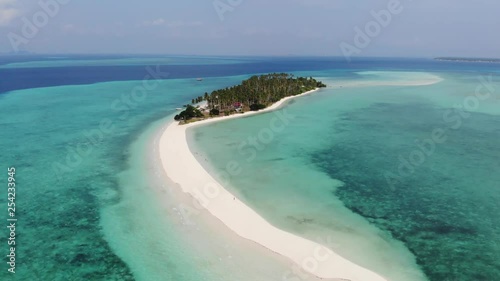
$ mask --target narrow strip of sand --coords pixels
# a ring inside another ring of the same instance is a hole
[[[369,270],[355,264],[348,260],[343,258],[324,246],[274,227],[253,210],[236,198],[211,176],[196,159],[189,148],[186,135],[186,130],[191,127],[275,110],[284,104],[287,100],[314,92],[318,89],[295,96],[284,98],[270,107],[258,112],[251,112],[224,117],[209,119],[185,125],[180,125],[176,122],[170,123],[160,138],[159,147],[161,161],[168,177],[181,187],[183,191],[191,195],[205,208],[213,215],[223,222],[227,227],[241,236],[257,243],[272,251],[290,259],[304,271],[323,279],[327,279],[359,281],[387,281],[386,279]]]

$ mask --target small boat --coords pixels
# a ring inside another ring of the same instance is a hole
[[[176,108],[176,110],[183,110],[183,108]]]
[[[203,78],[198,78],[195,80],[199,81],[203,81]]]

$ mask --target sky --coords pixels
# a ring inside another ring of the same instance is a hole
[[[7,53],[20,50],[41,53],[61,54],[70,53],[223,55],[269,56],[343,56],[424,57],[453,56],[472,57],[500,57],[500,20],[498,16],[500,1],[496,0],[279,0],[190,0],[175,1],[155,0],[134,1],[126,0],[0,0],[0,53]]]

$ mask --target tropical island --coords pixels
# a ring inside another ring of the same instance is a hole
[[[239,85],[213,91],[212,93],[206,93],[202,96],[192,99],[192,105],[206,101],[203,106],[186,105],[186,109],[173,118],[177,121],[181,121],[181,123],[188,123],[218,116],[227,116],[238,113],[242,113],[250,111],[257,111],[265,108],[287,97],[299,95],[316,89],[327,87],[324,83],[318,81],[311,77],[295,77],[294,75],[285,73],[274,73],[258,76],[253,76],[243,82]]]

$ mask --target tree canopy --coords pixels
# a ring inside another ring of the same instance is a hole
[[[174,117],[174,119],[178,121],[182,120],[186,121],[196,117],[197,118],[205,117],[201,111],[194,107],[190,105],[187,105],[186,109],[179,114]]]
[[[249,108],[252,105],[261,105],[268,106],[280,100],[285,97],[297,95],[316,88],[327,87],[321,82],[316,80],[311,77],[307,78],[303,77],[294,77],[294,75],[283,73],[274,73],[266,75],[254,76],[244,81],[239,85],[216,90],[209,94],[208,93],[192,100],[198,102],[202,100],[206,100],[210,108],[217,108],[221,111],[232,110],[242,104]]]
[[[286,97],[298,95],[311,90],[327,86],[320,81],[318,81],[311,77],[295,77],[294,75],[285,73],[272,73],[259,76],[255,75],[244,81],[239,85],[228,87],[214,91],[192,99],[193,104],[203,101],[207,101],[208,106],[205,110],[207,115],[214,116],[221,114],[228,115],[238,112],[242,112],[250,110],[257,111],[266,107]],[[187,109],[175,116],[175,120],[181,120],[186,121],[191,119],[204,117],[204,114],[198,109],[188,104]]]

